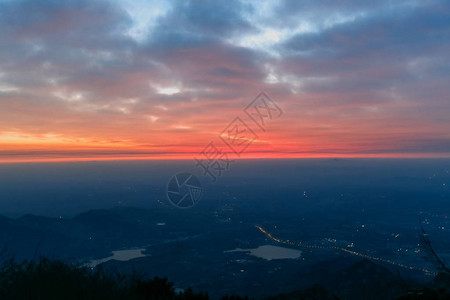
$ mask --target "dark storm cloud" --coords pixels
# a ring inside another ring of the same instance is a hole
[[[9,58],[24,59],[36,58],[38,60],[50,59],[54,61],[66,62],[71,60],[77,61],[82,54],[80,50],[96,51],[114,49],[122,49],[129,45],[130,40],[123,35],[125,29],[130,26],[131,21],[125,12],[107,2],[91,1],[20,1],[0,3],[0,29],[2,40],[1,47],[3,59]]]
[[[111,83],[115,82],[114,78],[119,72],[128,70],[126,54],[134,48],[134,42],[124,34],[125,29],[132,23],[126,12],[106,2],[90,1],[21,1],[2,3],[0,10],[0,71],[7,74],[5,80],[10,84],[25,88],[42,89],[49,85],[49,80],[53,79],[59,85],[75,88],[81,77],[91,82],[92,76],[106,80],[112,73]],[[97,92],[88,88],[91,93]]]
[[[405,10],[382,10],[370,13],[367,17],[344,23],[317,33],[296,36],[285,44],[287,50],[316,53],[325,58],[329,57],[342,59],[351,58],[367,57],[367,54],[375,55],[389,59],[393,55],[413,55],[422,53],[440,45],[446,45],[448,41],[450,32],[450,6],[442,3],[430,6],[410,8]]]
[[[255,30],[243,15],[253,12],[253,8],[249,5],[234,0],[225,2],[215,1],[173,1],[173,7],[168,14],[160,19],[141,50],[142,55],[160,62],[170,69],[172,78],[177,78],[185,83],[189,89],[196,89],[196,96],[205,97],[212,99],[229,99],[245,92],[245,88],[264,78],[260,67],[258,54],[248,49],[234,46],[224,40],[234,34],[245,34]]]
[[[253,7],[249,5],[243,4],[241,1],[235,0],[224,1],[192,0],[185,1],[179,0],[174,2],[174,8],[167,16],[160,21],[161,29],[167,28],[171,31],[175,30],[189,32],[211,36],[220,39],[238,31],[242,34],[252,29],[252,25],[242,15],[253,12]]]
[[[322,76],[334,79],[317,85],[310,85],[308,91],[327,91],[342,92],[351,90],[356,91],[361,90],[377,92],[387,88],[413,84],[423,84],[425,80],[439,79],[442,75],[449,76],[449,65],[442,62],[448,61],[450,46],[450,6],[438,1],[434,5],[403,8],[387,9],[370,12],[366,17],[343,23],[321,31],[313,33],[300,34],[285,42],[281,49],[285,58],[280,64],[280,68],[285,72],[301,76]]]

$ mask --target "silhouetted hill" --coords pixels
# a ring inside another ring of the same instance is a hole
[[[311,287],[304,290],[295,291],[290,293],[281,294],[277,296],[273,297],[266,298],[266,300],[295,300],[299,299],[304,300],[335,300],[339,299],[338,297],[324,287],[320,285],[315,285]]]
[[[96,227],[101,226],[105,226],[105,225],[117,227],[117,225],[120,225],[124,220],[118,213],[111,210],[90,210],[80,214],[71,219],[71,222],[76,223],[82,224],[88,226]],[[106,221],[108,223],[102,223]]]
[[[95,272],[59,261],[43,259],[38,262],[17,263],[13,261],[8,261],[4,263],[0,271],[0,299],[4,300],[15,299],[64,299],[68,300],[99,299],[108,299],[112,300],[119,299],[160,299],[187,300],[191,299],[208,300],[208,294],[194,293],[190,288],[180,293],[175,293],[173,286],[167,279],[155,277],[149,280],[144,280],[134,276],[123,276],[96,271]]]
[[[41,216],[38,216],[27,214],[15,220],[15,225],[24,228],[31,228],[35,230],[41,231],[50,230],[57,228],[61,226],[61,220],[53,218]]]
[[[450,274],[446,273],[439,273],[433,280],[433,281],[426,286],[429,288],[438,291],[442,291],[448,293],[450,296]]]
[[[374,299],[395,299],[404,294],[408,291],[409,285],[400,277],[387,269],[368,260],[362,260],[352,265],[341,273],[336,275],[336,283],[331,287],[340,298],[352,300],[353,299],[363,299],[367,300]]]
[[[42,259],[36,262],[26,262],[18,263],[13,260],[4,261],[0,269],[0,299],[135,299],[162,299],[185,300],[194,299],[209,300],[208,294],[199,292],[188,288],[181,292],[175,292],[174,284],[163,278],[144,279],[143,275],[139,276],[137,274],[123,275],[107,272],[100,269],[92,270],[75,265],[56,260]],[[368,261],[361,261],[346,269],[341,277],[335,277],[337,290],[333,291],[326,287],[319,285],[315,285],[309,288],[266,298],[266,300],[285,300],[302,299],[307,300],[366,299],[449,299],[450,274],[439,274],[426,288],[412,287],[408,290],[399,278],[387,270]],[[249,298],[240,296],[222,296],[222,300],[244,300]]]
[[[273,300],[307,299],[343,299],[347,300],[360,299],[396,299],[402,295],[406,295],[411,287],[398,276],[387,269],[368,260],[361,260],[338,272],[328,272],[324,269],[321,269],[322,274],[321,278],[317,277],[318,283],[310,288],[269,298]]]
[[[422,288],[414,288],[409,291],[406,295],[399,298],[399,299],[404,300],[413,300],[419,299],[428,300],[446,300],[450,299],[450,274],[446,273],[440,273],[428,284]]]
[[[127,208],[122,207],[109,210],[91,210],[71,218],[53,218],[31,215],[25,215],[16,219],[12,219],[5,217],[0,217],[0,249],[5,248],[18,259],[31,259],[37,255],[64,259],[73,258],[83,259],[104,257],[109,255],[111,251],[132,246],[143,246],[162,239],[195,233],[204,228],[196,225],[201,222],[208,225],[215,221],[211,218],[207,219],[201,216],[197,217],[195,222],[180,215],[179,211],[163,211]],[[177,217],[176,222],[170,222],[170,218]],[[159,222],[164,222],[164,226],[158,226]]]
[[[141,248],[146,249],[147,256],[124,261],[112,260],[102,264],[103,270],[129,274],[137,270],[147,275],[146,280],[156,275],[171,278],[178,288],[193,287],[201,291],[207,291],[214,297],[228,293],[261,297],[278,294],[285,291],[294,291],[293,294],[284,294],[279,297],[296,298],[313,296],[319,299],[336,296],[342,299],[394,299],[414,290],[414,286],[409,285],[393,272],[368,260],[358,261],[359,257],[349,256],[329,255],[326,259],[305,252],[305,260],[274,260],[268,261],[242,253],[223,252],[238,247],[250,247],[268,242],[254,226],[243,221],[231,222],[225,213],[214,215],[201,215],[194,211],[187,213],[180,210],[150,210],[122,207],[109,210],[91,210],[71,218],[52,218],[30,215],[26,215],[16,219],[0,217],[0,249],[6,249],[6,255],[14,256],[19,262],[23,259],[37,259],[42,256],[80,263],[93,259],[110,257],[111,251]],[[448,285],[446,277],[442,275],[425,288],[432,290],[439,290]],[[418,286],[415,291],[421,292],[424,287]],[[303,290],[315,284],[319,286]]]
[[[12,219],[7,217],[3,216],[0,215],[0,224],[4,224],[8,223],[12,221]]]

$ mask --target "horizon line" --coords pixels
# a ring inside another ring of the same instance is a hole
[[[245,155],[240,157],[229,153],[234,156],[228,158],[232,160],[262,160],[285,159],[359,159],[357,158],[366,159],[450,159],[450,153],[373,153],[369,154],[365,153],[340,154],[332,153],[325,153],[321,154],[315,153],[311,153],[308,155],[294,155],[286,153],[288,155]],[[14,158],[0,157],[0,164],[40,163],[63,162],[84,162],[107,161],[142,161],[159,160],[163,161],[178,160],[194,160],[194,158],[198,153],[193,154],[189,156],[174,156],[169,153],[165,155],[151,156],[97,156],[75,157],[38,157]]]

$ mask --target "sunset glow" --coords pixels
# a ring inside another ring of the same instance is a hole
[[[219,139],[220,132],[236,117],[242,118],[258,136],[239,158],[356,157],[450,157],[449,42],[450,8],[445,1],[417,1],[341,6],[332,8],[299,1],[230,1],[227,6],[215,1],[113,1],[0,1],[0,162],[136,159],[191,159],[213,140],[225,152],[232,153]],[[283,111],[283,115],[271,121],[264,133],[246,116],[243,109],[262,91],[266,92]]]

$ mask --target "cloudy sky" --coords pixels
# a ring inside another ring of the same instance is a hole
[[[419,0],[397,1],[304,0],[260,1],[255,0],[199,1],[146,1],[142,0],[92,1],[0,1],[0,161],[12,161],[50,159],[130,158],[191,158],[212,141],[226,151],[226,146],[218,136],[238,116],[258,135],[240,157],[395,156],[450,156],[450,5],[448,1]],[[282,116],[270,120],[265,131],[255,126],[243,110],[261,91],[265,91],[283,112]]]

